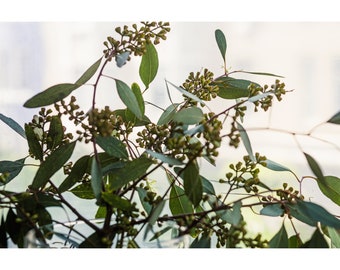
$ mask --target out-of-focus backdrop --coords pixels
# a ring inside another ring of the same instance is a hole
[[[269,128],[273,130],[254,130],[248,132],[254,152],[259,152],[271,159],[294,170],[300,176],[312,174],[296,142],[298,140],[303,150],[313,156],[323,168],[325,175],[332,174],[340,176],[340,152],[334,147],[323,141],[305,136],[293,136],[277,130],[285,130],[298,133],[307,133],[320,123],[326,121],[340,109],[340,23],[324,22],[191,22],[173,22],[167,40],[157,46],[160,63],[159,71],[147,94],[148,100],[162,107],[167,107],[168,101],[164,78],[180,86],[191,71],[196,72],[208,68],[217,76],[223,73],[223,62],[214,38],[214,30],[220,29],[225,33],[227,40],[227,67],[229,71],[238,70],[268,72],[284,76],[287,90],[294,90],[287,94],[282,102],[275,102],[274,107],[269,113],[250,113],[243,125],[250,128]],[[38,110],[22,108],[23,103],[35,94],[55,84],[65,82],[73,82],[93,63],[101,56],[104,48],[103,44],[107,36],[114,35],[114,27],[131,23],[111,22],[0,22],[0,113],[12,118],[22,125],[31,120],[33,115]],[[0,159],[12,160],[21,158],[27,154],[26,142],[0,121]],[[130,84],[136,80],[139,84],[138,69],[140,59],[136,58],[119,70],[114,64],[110,74]],[[312,134],[316,137],[327,140],[339,145],[340,127],[327,124],[314,129]],[[111,80],[105,80],[98,96],[98,106],[111,102],[112,109],[120,103],[113,97],[114,85]],[[332,202],[322,196],[316,187],[315,180],[306,180],[303,184],[303,188],[311,199],[317,198],[331,211],[336,209]],[[247,153],[241,146],[237,152],[227,148],[220,150],[222,168],[227,169],[227,163],[238,159]],[[91,100],[91,90],[86,88],[75,90],[79,101],[83,106],[90,108]],[[272,173],[267,171],[265,177],[273,181],[297,182],[287,173]],[[251,75],[241,75],[262,84],[272,84],[276,78]],[[221,100],[213,104],[215,110],[223,109],[227,103]],[[150,119],[158,120],[153,108],[149,108]],[[219,174],[223,177],[223,171],[213,171]],[[212,171],[209,166],[207,174]]]

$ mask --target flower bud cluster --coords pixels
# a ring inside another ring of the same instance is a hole
[[[259,191],[257,187],[260,183],[259,175],[260,171],[257,167],[259,164],[263,166],[265,165],[266,156],[262,156],[261,157],[259,153],[256,153],[254,162],[249,155],[243,157],[243,162],[240,161],[234,165],[235,164],[230,164],[229,167],[233,172],[226,173],[226,179],[220,179],[219,183],[227,183],[232,186],[236,188],[244,188],[247,193],[254,192],[255,194]]]
[[[114,136],[118,137],[126,132],[130,132],[132,131],[123,128],[124,124],[123,120],[120,115],[118,115],[107,106],[101,110],[96,108],[88,113],[88,120],[89,126],[88,128],[91,135],[95,137],[99,135],[104,137],[105,136]],[[88,136],[84,142],[89,142],[92,138]]]
[[[146,50],[146,44],[153,42],[154,45],[157,45],[161,39],[164,40],[166,39],[166,34],[170,31],[169,22],[141,22],[142,26],[140,28],[134,23],[130,29],[126,24],[123,28],[119,27],[115,27],[115,32],[120,36],[117,40],[111,36],[107,37],[107,41],[104,42],[106,49],[103,51],[106,59],[110,60],[117,55],[125,52],[129,52],[136,56],[140,56],[144,54]],[[127,59],[130,60],[130,57]]]
[[[182,85],[185,90],[192,94],[196,96],[200,99],[205,101],[209,101],[217,97],[217,94],[219,89],[217,85],[212,85],[214,78],[213,79],[214,74],[207,69],[204,69],[203,74],[199,73],[198,71],[195,75],[193,71],[191,72],[186,80]],[[184,100],[189,101],[190,104],[195,106],[197,105],[197,101],[191,99],[185,96],[184,95]],[[203,104],[200,105],[203,106]]]
[[[282,94],[283,96],[286,92],[285,88],[285,84],[280,82],[281,81],[277,79],[274,84],[273,84],[269,87],[268,85],[264,85],[264,87],[259,86],[252,83],[249,87],[250,94],[249,97],[253,97],[262,94],[268,93],[272,93],[272,95],[268,95],[259,100],[255,101],[254,104],[255,106],[254,111],[257,112],[259,106],[265,111],[267,111],[272,105],[273,96],[274,95],[277,99],[279,101],[283,100],[282,99]]]
[[[59,102],[54,104],[54,106],[60,118],[63,115],[67,115],[69,116],[69,120],[74,122],[75,126],[83,122],[86,117],[86,116],[84,112],[85,111],[79,110],[80,108],[78,104],[76,104],[76,98],[75,96],[71,96],[68,105],[65,101],[65,99],[62,99],[59,104]]]
[[[52,130],[50,129],[53,118],[58,117],[61,123],[59,114],[54,116],[52,109],[47,109],[42,107],[38,113],[38,115],[34,115],[31,121],[27,124],[32,127],[34,133],[37,140],[40,144],[44,154],[48,156],[50,152],[57,147],[64,144],[69,143],[69,141],[73,139],[73,133],[65,133],[66,127],[64,126],[56,127],[56,130]],[[57,143],[53,142],[53,138],[56,136],[55,132],[59,133],[60,137]]]

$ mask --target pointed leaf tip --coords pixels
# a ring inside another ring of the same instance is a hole
[[[216,30],[215,31],[215,37],[217,44],[222,56],[224,61],[226,60],[225,57],[226,56],[227,44],[225,36],[223,32],[219,29],[218,29]]]

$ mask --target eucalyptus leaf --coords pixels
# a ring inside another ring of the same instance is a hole
[[[324,176],[320,167],[313,157],[306,153],[304,153],[305,157],[307,160],[308,164],[310,168],[314,174],[318,179],[319,182],[323,183],[325,182],[324,177]]]
[[[150,214],[148,220],[149,225],[154,225],[159,217],[161,213],[162,212],[166,202],[165,200],[161,200],[153,209]]]
[[[21,136],[26,139],[26,136],[25,131],[16,121],[11,118],[4,115],[0,113],[0,120],[1,120],[16,132]]]
[[[48,133],[47,141],[47,145],[48,149],[53,149],[61,144],[64,137],[64,132],[62,122],[59,116],[52,116]]]
[[[283,76],[270,73],[264,72],[256,72],[244,71],[242,70],[237,72],[243,73],[255,75],[268,76],[283,78],[284,78]]]
[[[140,77],[146,88],[148,88],[150,84],[154,79],[157,73],[159,64],[157,51],[155,47],[152,43],[147,43],[146,46],[146,52],[143,54],[139,70],[139,73]]]
[[[117,67],[119,67],[119,68],[126,64],[127,61],[130,55],[130,52],[126,51],[126,52],[121,53],[116,56],[115,58]]]
[[[256,161],[255,157],[253,153],[252,147],[247,133],[243,126],[238,122],[237,121],[237,126],[240,133],[241,138],[243,143],[250,158],[254,163]]]
[[[162,125],[167,124],[172,120],[174,115],[176,114],[176,110],[178,106],[178,104],[171,104],[171,105],[166,108],[166,109],[161,115],[157,123],[157,125]]]
[[[200,238],[198,237],[195,238],[195,239],[190,246],[190,248],[210,248],[211,246],[211,237],[207,235],[203,234]]]
[[[297,219],[311,226],[317,226],[318,222],[325,226],[334,227],[332,228],[340,229],[340,220],[330,213],[323,207],[314,203],[305,201],[299,200],[294,203],[286,204],[289,210],[291,215]]]
[[[260,214],[262,215],[275,217],[280,216],[283,214],[284,214],[284,210],[282,208],[280,204],[269,204],[271,205],[267,205],[260,210]]]
[[[123,103],[124,103],[131,112],[135,114],[135,115],[138,119],[142,119],[143,118],[143,114],[140,107],[137,99],[134,93],[127,84],[126,85],[123,81],[116,79],[116,85],[118,94]]]
[[[103,185],[103,179],[102,181],[103,176],[100,163],[97,160],[97,158],[93,158],[92,160],[91,169],[91,185],[93,192],[94,195],[98,202],[100,200],[101,196],[102,189]]]
[[[183,174],[184,187],[185,193],[193,204],[195,208],[197,205],[198,207],[198,205],[202,199],[203,189],[201,177],[199,177],[199,171],[198,167],[196,163],[192,162],[184,169]]]
[[[40,160],[41,162],[43,159],[43,150],[41,145],[38,139],[38,137],[34,131],[33,127],[31,125],[25,124],[25,131],[26,135],[30,153],[36,158]]]
[[[54,151],[46,158],[44,162],[42,162],[33,180],[32,185],[31,185],[33,189],[37,189],[43,187],[58,170],[62,168],[62,167],[67,161],[71,156],[75,147],[76,143],[76,141],[74,141],[74,142],[63,145],[62,145]]]
[[[94,199],[96,198],[93,191],[91,184],[92,183],[86,182],[81,184],[80,184],[75,187],[69,191],[71,192],[71,193],[78,197],[82,199],[86,199],[89,200]]]
[[[329,123],[336,124],[340,124],[340,111],[338,112],[330,118],[327,122]]]
[[[187,125],[197,124],[203,120],[204,119],[204,115],[201,109],[197,107],[188,107],[190,108],[185,108],[177,112],[176,113],[173,117],[173,120]]]
[[[302,244],[302,248],[329,248],[328,244],[325,239],[324,237],[318,228],[314,231],[314,232],[310,240],[308,241],[303,245]]]
[[[288,248],[289,243],[287,231],[286,230],[284,225],[283,223],[280,229],[269,242],[269,247],[272,248]]]
[[[96,142],[105,152],[111,156],[118,158],[122,158],[127,159],[128,155],[125,144],[123,142],[112,136],[104,136],[106,137],[101,136],[97,136],[96,138]]]
[[[115,208],[118,209],[125,211],[130,211],[134,208],[133,207],[130,201],[110,192],[102,192],[102,199],[110,205]]]
[[[138,158],[133,160],[127,163],[125,167],[116,170],[112,175],[112,176],[109,181],[110,181],[110,187],[113,189],[117,189],[127,184],[131,181],[136,180],[142,177],[146,174],[147,169],[154,163],[151,159],[144,157],[140,157]]]
[[[0,186],[4,185],[8,183],[18,175],[21,171],[24,165],[25,159],[25,158],[14,161],[0,161],[0,174],[7,174],[6,179],[5,177],[5,182],[0,182]]]
[[[69,95],[75,90],[81,86],[81,85],[77,84],[67,83],[61,83],[63,84],[58,84],[50,87],[43,91],[37,94],[28,100],[24,103],[24,107],[29,108],[35,108],[42,107],[53,104],[65,98]]]
[[[220,77],[216,79],[213,83],[213,84],[218,86],[219,88],[218,96],[224,99],[235,99],[249,96],[249,87],[252,83],[258,86],[258,84],[248,80],[240,79],[236,79],[231,77],[223,76],[225,77]]]
[[[327,232],[328,230],[329,237],[331,241],[331,246],[336,248],[340,248],[340,231],[335,229],[331,227],[327,227]]]
[[[86,83],[87,82],[91,79],[98,69],[100,65],[102,58],[103,57],[101,57],[85,71],[81,77],[74,83],[77,85],[82,85]]]
[[[340,178],[333,176],[324,176],[323,181],[321,181],[317,180],[317,183],[322,193],[330,199],[335,203],[340,206]]]
[[[271,170],[276,171],[286,171],[290,172],[292,171],[288,168],[271,160],[267,159],[265,161],[266,165],[265,167]]]
[[[133,83],[131,86],[131,90],[132,90],[136,98],[140,109],[142,113],[143,116],[145,113],[145,104],[141,90],[138,84],[137,83]]]
[[[86,155],[77,160],[72,167],[71,171],[64,181],[59,185],[58,191],[61,193],[66,191],[76,184],[76,183],[81,181],[86,172],[89,165],[90,160],[90,156]]]
[[[200,176],[202,181],[203,192],[208,194],[215,195],[215,192],[214,187],[211,182],[212,181],[210,181],[204,177],[202,176]]]
[[[172,83],[166,80],[166,84],[170,83],[169,84],[171,85],[185,96],[195,101],[204,105],[205,105],[204,101],[200,99],[196,96],[187,91],[181,87],[179,87]]]
[[[177,215],[184,214],[193,213],[193,209],[192,204],[188,197],[186,195],[183,189],[176,185],[173,185],[170,192],[169,206],[171,211],[172,215]]]
[[[140,200],[141,203],[143,207],[147,214],[150,214],[152,209],[152,205],[149,202],[145,201],[145,199],[147,196],[147,192],[144,188],[138,187],[136,187],[136,189],[138,193]]]
[[[170,165],[182,165],[184,164],[180,161],[172,157],[167,156],[161,153],[159,153],[152,151],[148,149],[145,150],[150,156]]]
[[[226,56],[227,44],[225,36],[223,32],[219,29],[215,30],[215,38],[219,49],[223,58],[224,62],[226,61]]]
[[[221,217],[221,219],[235,226],[238,226],[242,220],[243,218],[241,212],[241,208],[242,204],[240,201],[234,203],[232,208],[224,210],[218,211],[218,213]]]

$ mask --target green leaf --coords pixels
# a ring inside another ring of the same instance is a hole
[[[90,156],[86,155],[78,159],[74,164],[69,175],[66,178],[60,185],[58,189],[58,190],[61,194],[69,189],[78,182],[80,182],[87,171],[89,164],[90,160]]]
[[[203,113],[201,109],[197,107],[188,107],[190,108],[185,108],[179,111],[173,116],[173,120],[177,122],[180,122],[187,125],[197,124],[198,123],[204,119],[204,117]]]
[[[3,214],[1,215],[0,228],[0,248],[8,248],[7,238],[6,229],[4,218]]]
[[[182,165],[184,164],[180,161],[172,157],[167,156],[161,153],[159,153],[152,151],[148,149],[146,149],[145,152],[147,152],[150,156],[170,165]]]
[[[26,139],[26,135],[24,129],[15,121],[11,118],[4,115],[0,113],[0,120],[1,120],[16,132],[21,136]]]
[[[147,169],[153,164],[153,161],[145,157],[142,157],[135,159],[130,162],[127,163],[126,166],[122,168],[115,171],[110,180],[110,185],[112,189],[117,189],[127,184],[131,181],[136,180],[142,177],[146,174]]]
[[[308,164],[310,168],[314,174],[318,179],[321,183],[324,183],[324,176],[321,169],[318,164],[314,159],[314,158],[309,155],[310,154],[304,153],[305,156],[307,160]]]
[[[58,170],[63,167],[63,166],[71,156],[75,147],[76,143],[76,141],[74,141],[74,142],[63,145],[62,145],[50,154],[46,159],[40,166],[34,178],[32,183],[32,187],[33,189],[37,189],[43,187]]]
[[[149,225],[154,225],[157,220],[159,217],[161,213],[162,212],[166,202],[165,200],[161,200],[155,207],[151,212],[151,215],[150,213],[148,221]]]
[[[126,51],[122,53],[117,55],[115,58],[117,67],[119,67],[119,68],[126,64],[127,61],[130,55],[130,52]]]
[[[327,210],[320,206],[314,203],[305,201],[298,200],[296,203],[291,203],[286,205],[289,210],[291,215],[297,219],[311,226],[316,226],[319,221],[322,225],[332,227],[340,230],[340,220],[335,217],[334,215],[330,214]]]
[[[264,207],[260,210],[260,214],[263,215],[275,217],[277,216],[281,216],[284,212],[280,204],[271,204]]]
[[[338,112],[330,118],[327,122],[329,123],[336,124],[340,124],[340,111]]]
[[[71,194],[72,193],[79,198],[84,199],[90,199],[88,200],[94,199],[96,198],[93,191],[91,184],[92,183],[86,182],[83,183],[70,190]]]
[[[146,52],[143,54],[139,70],[139,73],[140,77],[146,88],[148,88],[150,83],[153,81],[157,73],[159,64],[157,51],[155,47],[152,43],[148,43],[147,45],[146,43]]]
[[[237,122],[237,126],[240,133],[241,138],[243,143],[250,158],[254,163],[256,160],[254,155],[253,152],[250,140],[249,139],[248,135],[246,131],[241,124]]]
[[[221,219],[235,226],[238,226],[242,220],[241,208],[242,204],[241,202],[236,202],[232,205],[234,206],[230,209],[218,211],[218,213],[221,217]]]
[[[8,174],[5,179],[5,182],[0,182],[0,186],[4,185],[8,183],[18,175],[21,171],[24,165],[25,159],[25,158],[14,161],[0,161],[0,174]]]
[[[183,174],[184,187],[185,193],[196,208],[202,199],[203,190],[202,181],[200,176],[199,175],[199,170],[197,164],[193,162],[192,162],[184,169]]]
[[[340,234],[339,230],[337,230],[331,227],[327,227],[327,229],[329,236],[331,240],[331,246],[336,248],[340,248]]]
[[[225,36],[223,32],[219,29],[215,30],[215,38],[219,49],[223,58],[224,61],[224,63],[226,59],[225,59],[227,47],[227,44]]]
[[[211,246],[211,237],[207,235],[203,234],[199,239],[199,237],[195,238],[195,239],[190,246],[190,248],[210,248]]]
[[[28,100],[24,103],[24,107],[29,108],[36,108],[45,106],[50,105],[59,101],[63,99],[69,95],[75,90],[81,86],[79,84],[63,83],[52,86],[45,90],[37,94]]]
[[[288,248],[289,241],[288,240],[288,236],[284,225],[283,223],[280,229],[269,242],[269,247],[272,248]]]
[[[127,107],[138,119],[142,119],[143,118],[143,114],[140,107],[137,99],[134,93],[127,84],[124,83],[124,82],[117,79],[116,78],[116,83],[117,91],[119,96],[122,101]]]
[[[302,244],[300,239],[298,235],[295,235],[291,236],[288,240],[288,248],[299,248],[301,245]]]
[[[124,211],[130,211],[134,208],[133,207],[130,201],[110,192],[102,192],[102,196],[103,200],[113,207]]]
[[[169,206],[171,211],[172,215],[177,215],[184,214],[193,213],[193,209],[192,204],[188,197],[185,194],[184,190],[178,186],[177,185],[173,185],[170,192]]]
[[[85,71],[81,77],[74,83],[77,85],[82,85],[86,83],[87,82],[91,79],[98,69],[100,65],[102,58],[103,57],[101,57]]]
[[[325,239],[323,235],[319,230],[318,227],[313,234],[310,240],[308,241],[303,245],[302,244],[302,248],[329,248],[328,244]]]
[[[33,127],[27,124],[25,124],[25,130],[28,144],[30,153],[36,158],[40,160],[41,162],[43,159],[43,151],[39,141],[36,134],[35,133]]]
[[[278,75],[270,73],[264,72],[256,72],[244,71],[242,70],[237,72],[243,73],[257,75],[269,76],[283,78],[285,77]]]
[[[64,137],[64,132],[62,122],[59,116],[52,116],[48,133],[47,141],[47,145],[48,149],[53,149],[61,144]]]
[[[154,236],[148,241],[152,241],[157,239],[162,235],[174,227],[170,226],[167,226],[169,227],[166,227],[163,229],[155,233]]]
[[[141,203],[143,207],[147,214],[150,214],[152,209],[152,205],[148,202],[144,200],[147,196],[147,192],[144,188],[138,187],[136,187],[136,189],[138,193],[140,200]]]
[[[293,172],[288,168],[271,160],[267,159],[266,158],[265,164],[266,162],[266,166],[265,167],[271,170],[276,171],[284,171]]]
[[[215,80],[213,84],[218,86],[219,88],[218,96],[224,99],[235,99],[249,96],[249,86],[252,84],[259,85],[251,81],[242,79],[237,79],[230,77],[219,77],[219,78]]]
[[[317,183],[322,193],[338,205],[340,205],[340,178],[333,176],[324,176],[323,181],[317,181]]]
[[[162,125],[167,124],[172,120],[174,115],[176,114],[176,110],[178,106],[178,104],[171,104],[171,105],[166,108],[166,109],[161,115],[157,123],[157,125]]]
[[[102,190],[103,182],[102,180],[103,176],[100,164],[95,157],[92,159],[91,170],[91,185],[94,195],[98,202],[100,199]]]
[[[187,91],[181,87],[179,87],[170,82],[166,80],[166,84],[170,83],[169,84],[171,85],[185,96],[195,101],[204,105],[205,105],[204,101],[200,99],[196,96]]]
[[[211,182],[211,181],[202,176],[200,176],[202,181],[203,192],[208,194],[215,195],[215,192],[214,187]]]
[[[138,84],[137,83],[133,83],[131,87],[131,89],[136,97],[139,107],[142,113],[143,116],[145,113],[145,104],[141,90]]]
[[[114,157],[127,159],[128,157],[128,155],[125,144],[116,138],[112,136],[108,136],[102,137],[103,136],[100,136],[96,137],[96,143],[109,155]]]

